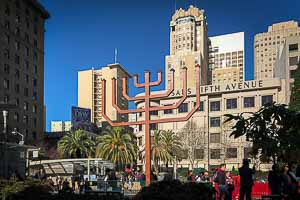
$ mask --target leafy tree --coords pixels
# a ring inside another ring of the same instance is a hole
[[[273,161],[273,163],[277,163],[278,161],[289,162],[299,160],[298,156],[300,152],[300,113],[288,109],[286,105],[272,103],[274,104],[263,106],[258,112],[245,112],[238,115],[233,115],[229,114],[225,115],[228,119],[224,122],[235,121],[235,124],[232,128],[233,130],[231,134],[235,138],[245,136],[247,141],[253,142],[252,151],[252,155],[259,155],[261,160],[269,161]]]
[[[153,137],[152,135],[151,142],[151,158],[153,165],[154,170],[157,174],[159,171],[159,167],[161,162],[163,162],[168,168],[168,164],[173,162],[176,154],[177,157],[182,151],[181,141],[180,140],[173,131],[169,130],[168,131],[164,130],[154,130]],[[145,149],[144,149],[139,153],[142,154],[144,160],[144,155]]]
[[[195,162],[197,158],[196,154],[196,150],[200,148],[203,149],[204,149],[205,145],[205,132],[203,128],[199,128],[195,122],[193,121],[188,121],[183,128],[179,131],[178,135],[181,140],[182,145],[183,149],[186,153],[185,157],[183,158],[187,158],[189,161],[192,168],[194,167]]]
[[[84,157],[91,156],[94,151],[95,143],[89,136],[88,138],[88,134],[82,130],[75,130],[77,131],[72,131],[59,140],[58,144],[58,148],[59,152],[70,157],[75,158],[80,158]]]
[[[292,74],[292,78],[294,78],[294,82],[291,93],[291,98],[289,106],[291,109],[299,112],[300,110],[300,63],[299,63],[297,68]]]
[[[125,128],[117,127],[109,127],[103,131],[101,136],[98,137],[97,140],[96,157],[100,157],[104,159],[109,160],[116,164],[119,168],[121,164],[122,165],[132,163],[136,161],[137,148],[135,140],[132,135],[132,133],[128,132]]]

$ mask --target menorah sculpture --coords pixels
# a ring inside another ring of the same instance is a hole
[[[171,70],[171,80],[170,87],[165,93],[159,94],[151,94],[150,88],[153,86],[157,86],[161,83],[162,79],[162,73],[160,70],[158,73],[158,77],[157,81],[151,82],[150,79],[150,72],[146,71],[144,75],[145,81],[144,83],[138,83],[138,75],[133,75],[135,88],[145,88],[145,93],[143,96],[129,97],[127,91],[127,77],[122,78],[122,94],[128,101],[132,101],[143,100],[145,103],[143,108],[136,109],[132,110],[123,110],[119,108],[116,104],[116,79],[112,77],[112,104],[118,113],[124,114],[145,112],[145,119],[141,121],[129,122],[115,122],[110,119],[106,114],[106,90],[106,80],[102,78],[102,114],[105,120],[112,126],[118,126],[141,125],[145,125],[145,163],[146,185],[148,186],[151,182],[150,178],[151,170],[151,158],[150,154],[151,148],[150,124],[153,124],[186,121],[197,111],[200,105],[200,65],[195,65],[197,75],[196,82],[196,103],[193,108],[186,116],[182,117],[176,117],[161,119],[150,119],[150,111],[159,111],[173,109],[178,109],[181,104],[186,100],[187,96],[187,67],[183,68],[182,78],[183,82],[183,94],[179,101],[175,105],[161,106],[150,106],[150,100],[162,98],[167,97],[173,92],[174,88],[174,71],[176,70]]]

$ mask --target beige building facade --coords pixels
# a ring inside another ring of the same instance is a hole
[[[170,55],[167,55],[165,59],[165,68],[166,74],[165,78],[166,82],[166,87],[169,87],[170,83],[170,70],[173,69],[175,70],[175,88],[182,88],[182,77],[181,75],[183,66],[187,68],[187,77],[195,77],[195,65],[198,64],[201,66],[201,84],[208,84],[209,80],[208,61],[208,46],[207,25],[204,10],[200,10],[195,7],[191,6],[186,10],[180,9],[176,11],[172,18],[170,22]],[[195,85],[195,78],[189,78],[187,83],[187,87]]]
[[[250,156],[248,154],[252,143],[247,142],[244,137],[236,139],[229,137],[232,130],[231,128],[232,124],[228,124],[223,123],[225,119],[224,114],[238,114],[244,112],[255,112],[259,110],[261,106],[274,101],[278,103],[283,103],[287,104],[285,86],[285,80],[277,79],[271,79],[269,80],[259,80],[228,83],[201,86],[201,101],[199,110],[189,119],[197,125],[192,129],[196,130],[195,139],[199,139],[199,143],[195,146],[195,160],[193,168],[202,167],[207,168],[208,164],[212,166],[218,165],[222,163],[226,163],[228,169],[239,167],[242,163],[242,159]],[[190,93],[188,98],[178,109],[161,111],[152,114],[151,119],[169,118],[186,116],[192,109],[196,102],[195,95],[195,89],[189,88]],[[178,134],[182,131],[187,122],[176,122],[172,123],[152,124],[153,129],[164,130],[171,130]],[[162,99],[150,103],[154,106],[175,104],[179,100],[180,96],[176,91],[167,98]],[[139,125],[139,130],[136,134],[140,152],[144,147],[144,126]],[[192,168],[188,158],[176,164],[179,166]],[[137,108],[143,107],[143,102],[136,102]],[[138,121],[143,119],[144,115],[138,115]],[[143,165],[143,160],[138,160],[139,165]]]
[[[67,132],[71,130],[72,125],[71,121],[51,121],[51,132]]]
[[[128,109],[128,102],[122,95],[122,77],[131,77],[124,69],[120,64],[111,64],[97,70],[93,69],[78,72],[78,107],[91,109],[91,121],[97,125],[98,127],[102,126],[102,122],[105,121],[102,115],[102,79],[106,79],[106,114],[114,121],[128,121],[128,116],[124,114],[118,114],[114,109],[112,105],[112,78],[116,78],[116,104],[122,109]]]
[[[280,48],[278,52],[276,60],[274,69],[274,73],[276,78],[286,79],[287,82],[285,90],[288,91],[286,97],[289,101],[291,97],[291,93],[294,81],[294,73],[295,71],[298,67],[300,56],[300,33],[299,35],[287,37],[284,43]]]
[[[209,37],[210,43],[210,53],[209,60],[210,70],[212,70],[212,84],[216,84],[230,82],[239,82],[244,80],[245,57],[244,48],[244,32],[237,32],[239,33],[234,33],[222,35],[217,36]]]
[[[256,34],[254,40],[254,78],[257,80],[273,78],[275,73],[274,68],[277,56],[281,46],[284,46],[287,38],[295,36],[300,35],[300,27],[298,26],[298,22],[294,21],[283,22],[274,24],[268,27],[268,32]]]
[[[29,144],[43,138],[45,128],[44,87],[44,45],[45,21],[49,18],[49,14],[38,1],[28,0],[20,0],[16,1],[8,0],[0,0],[0,7],[0,67],[0,103],[16,105],[16,109],[9,109],[8,118],[8,133],[15,129],[25,136],[25,142]],[[3,118],[1,115],[0,120],[0,129],[3,130]]]

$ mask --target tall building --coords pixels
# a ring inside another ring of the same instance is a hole
[[[51,132],[66,132],[70,131],[72,126],[71,121],[51,121]]]
[[[268,27],[268,32],[256,34],[254,40],[254,79],[268,79],[274,77],[274,63],[275,65],[277,55],[281,45],[284,45],[287,37],[298,35],[300,34],[300,27],[298,27],[298,22],[294,21],[288,21],[286,22],[276,23]]]
[[[224,123],[225,119],[224,114],[238,114],[244,112],[256,112],[265,104],[273,102],[288,104],[289,100],[287,97],[286,85],[286,81],[284,77],[272,78],[265,80],[244,81],[244,33],[234,33],[210,38],[211,51],[214,53],[210,55],[210,60],[213,65],[214,81],[212,85],[209,84],[208,72],[203,69],[201,76],[206,75],[206,79],[202,78],[202,85],[200,89],[200,107],[189,120],[194,123],[193,132],[193,137],[188,139],[184,136],[180,135],[181,139],[184,143],[191,141],[198,141],[187,145],[187,159],[183,159],[177,165],[183,167],[192,167],[188,157],[189,155],[193,155],[195,168],[220,165],[222,163],[226,163],[228,168],[241,166],[243,158],[249,158],[249,153],[252,144],[242,137],[236,139],[230,136],[233,124],[231,123]],[[170,46],[170,55],[166,57],[166,71],[172,68],[179,72],[182,67],[186,66],[189,70],[188,79],[189,94],[187,99],[176,109],[159,111],[150,113],[152,119],[163,119],[185,117],[194,108],[196,100],[195,96],[195,77],[193,71],[194,64],[199,63],[202,70],[204,65],[207,71],[208,51],[205,45],[207,42],[207,29],[203,10],[199,10],[191,6],[187,11],[180,9],[173,15],[171,23]],[[156,106],[173,105],[179,101],[181,94],[181,80],[178,73],[175,77],[175,90],[171,95],[165,98],[157,99],[151,101],[151,106]],[[185,122],[175,122],[155,124],[151,124],[150,130],[171,130],[178,134],[184,131]],[[136,134],[138,147],[140,151],[144,151],[145,139],[145,134],[144,125],[139,125]],[[294,54],[298,48],[294,43],[288,42],[286,48],[291,48]],[[138,109],[144,107],[144,102],[138,100],[135,105]],[[144,120],[144,114],[140,112],[137,116],[137,121]],[[138,161],[138,165],[144,165],[144,160],[139,156]],[[266,170],[268,166],[261,164],[258,168]],[[195,50],[195,46],[194,41],[199,48]],[[197,31],[193,32],[195,25]],[[199,55],[202,60],[197,60]],[[156,94],[162,92],[157,90]],[[294,62],[294,58],[290,60]],[[165,87],[169,87],[167,83]]]
[[[187,67],[187,77],[195,77],[195,65],[200,63],[201,69],[201,84],[207,84],[209,80],[208,79],[208,46],[207,25],[204,10],[200,10],[195,7],[191,6],[186,10],[180,9],[176,11],[172,18],[170,22],[170,55],[166,56],[165,60],[166,82],[166,86],[169,87],[170,77],[170,70],[175,68],[175,88],[182,88],[182,81],[181,72],[183,67]],[[195,87],[195,82],[193,78],[189,78],[188,81],[187,87]]]
[[[291,93],[294,81],[294,72],[298,67],[300,56],[300,34],[299,34],[295,36],[291,36],[287,37],[283,45],[281,45],[277,53],[276,60],[274,68],[274,74],[276,78],[286,79],[285,89],[287,91],[286,100],[288,102],[289,102],[291,97]]]
[[[102,84],[101,80],[104,79],[106,80],[106,113],[112,120],[123,121],[127,121],[128,115],[124,114],[120,114],[116,112],[112,105],[112,85],[111,79],[116,77],[116,104],[122,109],[128,109],[128,102],[122,95],[122,77],[131,77],[126,70],[119,64],[112,64],[101,68],[97,70],[93,69],[78,72],[78,106],[83,108],[87,108],[91,109],[91,119],[98,127],[102,126],[101,124],[104,120],[102,116]]]
[[[15,129],[24,135],[27,143],[37,140],[43,137],[44,129],[44,55],[44,44],[45,20],[49,18],[49,14],[37,0],[0,0],[0,50],[0,102],[7,104],[15,104],[18,108],[9,110],[8,121],[8,133]],[[3,130],[2,116],[0,117],[1,123],[1,130]]]
[[[244,80],[245,57],[244,50],[244,32],[235,33],[210,37],[209,36],[210,42],[210,50],[211,48],[209,60],[210,68],[212,71],[212,84],[224,83],[229,82],[240,82]]]

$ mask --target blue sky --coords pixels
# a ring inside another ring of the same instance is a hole
[[[114,49],[118,48],[118,61],[129,73],[142,75],[145,69],[149,69],[154,72],[164,68],[164,60],[169,51],[169,23],[175,7],[175,0],[72,0],[39,0],[50,13],[52,17],[46,22],[45,45],[45,101],[47,112],[47,130],[49,130],[51,120],[71,120],[71,105],[77,105],[77,71],[82,70],[101,67],[114,62]],[[290,20],[300,21],[300,0],[294,0],[176,0],[176,7],[186,8],[192,4],[205,10],[207,17],[209,36],[225,34],[234,32],[245,31],[245,37],[246,79],[253,79],[253,38],[256,33],[267,31],[268,24]],[[137,93],[137,89],[130,92]],[[165,87],[161,85],[158,89]]]

